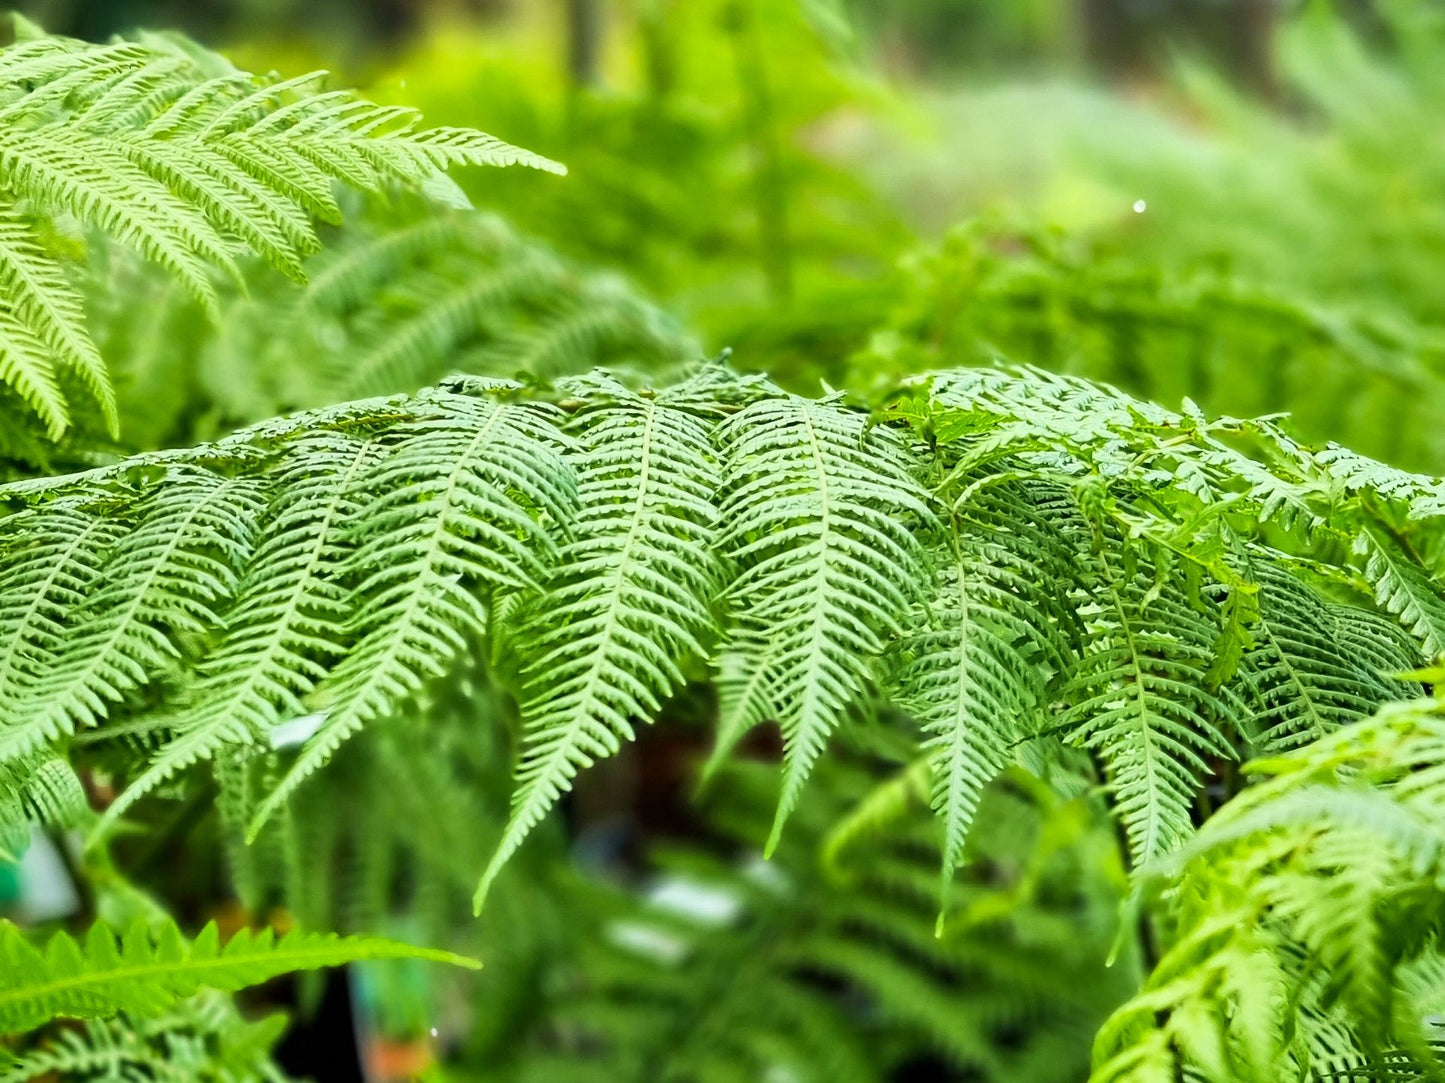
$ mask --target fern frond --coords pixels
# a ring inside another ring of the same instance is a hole
[[[723,700],[714,766],[753,725],[778,720],[787,752],[771,847],[832,735],[865,714],[937,769],[933,800],[944,826],[944,882],[957,867],[979,791],[1010,757],[1073,788],[1094,783],[1076,753],[1096,751],[1139,860],[1172,851],[1193,831],[1193,806],[1219,767],[1244,747],[1287,748],[1412,691],[1391,676],[1420,664],[1419,650],[1370,603],[1370,558],[1339,545],[1342,533],[1391,541],[1414,574],[1415,604],[1443,606],[1421,553],[1436,553],[1441,522],[1430,483],[1350,468],[1294,443],[1272,423],[1175,414],[1082,381],[991,372],[937,377],[874,420],[833,397],[812,402],[711,366],[679,388],[634,393],[603,375],[536,390],[467,377],[416,396],[366,400],[265,422],[210,444],[1,487],[0,644],[0,761],[54,758],[76,730],[99,726],[73,754],[99,757],[135,787],[110,809],[107,828],[159,785],[201,761],[256,758],[247,806],[255,833],[354,732],[388,724],[477,651],[490,656],[524,707],[514,816],[482,878],[484,887],[583,767],[633,738],[699,662],[711,665]],[[915,717],[872,711],[885,698]]]
[[[82,943],[61,932],[53,935],[43,949],[32,946],[16,925],[3,923],[0,930],[0,1033],[13,1034],[30,1030],[57,1017],[103,1018],[123,1011],[140,1015],[157,1013],[205,988],[231,992],[294,971],[331,967],[366,958],[418,958],[465,966],[477,965],[456,955],[381,940],[292,932],[278,938],[268,929],[258,933],[242,930],[223,944],[214,923],[205,927],[195,939],[188,942],[172,923],[155,932],[138,923],[119,937],[103,924],[93,925]]]
[[[34,240],[27,223],[10,209],[0,204],[0,294],[6,301],[0,324],[0,381],[13,387],[36,412],[52,437],[58,439],[68,427],[69,414],[57,376],[58,370],[70,369],[96,398],[113,435],[119,427],[115,399],[101,357],[86,332],[80,299],[72,286]]]
[[[1380,526],[1374,526],[1360,534],[1357,545],[1366,556],[1365,574],[1372,585],[1378,605],[1399,619],[1402,625],[1417,638],[1428,655],[1435,656],[1445,652],[1445,605],[1428,569],[1421,566]]]
[[[326,664],[344,652],[347,591],[332,572],[331,561],[344,551],[346,529],[363,508],[357,484],[383,451],[376,440],[323,431],[300,441],[277,474],[281,491],[262,524],[266,535],[243,571],[234,602],[222,620],[224,635],[201,663],[188,701],[165,720],[172,738],[157,751],[149,766],[106,811],[106,821],[114,820],[151,789],[197,761],[210,758],[222,747],[264,742],[278,723],[307,714],[303,701],[326,672]]]
[[[934,519],[924,492],[912,476],[904,447],[891,430],[869,427],[864,417],[795,397],[756,402],[725,423],[719,436],[724,456],[720,550],[735,572],[726,598],[734,618],[728,645],[718,665],[724,715],[719,746],[724,749],[757,723],[775,717],[783,731],[786,753],[784,785],[768,850],[773,847],[812,767],[845,712],[860,701],[874,681],[886,634],[896,634],[926,570],[923,549],[914,527],[926,528]]]
[[[220,609],[235,587],[235,569],[253,543],[255,520],[262,510],[262,489],[249,479],[224,478],[198,471],[179,473],[163,493],[137,506],[137,520],[106,555],[105,570],[85,597],[78,596],[74,581],[63,583],[66,635],[53,654],[41,658],[22,692],[5,700],[0,723],[0,760],[24,755],[46,743],[95,724],[112,704],[145,682],[147,674],[179,658],[179,650],[167,634],[201,634],[218,623]],[[20,589],[32,590],[34,583],[20,583]]]
[[[524,656],[522,722],[527,736],[519,764],[511,820],[476,893],[478,910],[493,877],[569,784],[577,771],[617,751],[620,743],[632,739],[634,720],[652,718],[665,698],[683,682],[682,663],[703,654],[715,621],[709,605],[721,578],[711,548],[718,514],[712,502],[719,478],[706,426],[666,395],[644,397],[602,385],[613,401],[584,409],[572,427],[580,448],[575,463],[580,511],[545,594],[535,603],[541,616],[521,637]]]
[[[204,994],[181,1003],[160,1017],[135,1019],[124,1017],[87,1021],[82,1029],[66,1029],[49,1036],[38,1045],[0,1061],[0,1083],[30,1083],[60,1079],[72,1083],[107,1083],[119,1080],[146,1080],[155,1083],[289,1083],[289,1079],[271,1059],[270,1053],[286,1026],[286,1016],[277,1013],[254,1022],[244,1019],[226,997]]]
[[[1019,493],[990,492],[955,513],[942,547],[933,555],[938,571],[937,592],[917,619],[918,631],[905,634],[896,645],[897,657],[884,692],[921,725],[929,736],[925,744],[933,770],[932,805],[944,821],[943,882],[945,891],[961,858],[966,836],[985,786],[1008,763],[1011,745],[1030,735],[1032,716],[1046,708],[1045,662],[1050,658],[1045,604],[1038,597],[1038,587],[1058,572],[1046,538],[1030,520],[1034,506]]]
[[[1191,808],[1197,777],[1210,772],[1209,758],[1232,759],[1235,754],[1225,733],[1234,727],[1235,706],[1210,688],[1209,672],[1219,625],[1168,584],[1165,571],[1143,563],[1130,575],[1110,557],[1098,557],[1097,598],[1087,619],[1086,646],[1069,675],[1064,691],[1072,702],[1062,721],[1084,745],[1102,753],[1136,861],[1149,861],[1175,848],[1192,831]]]
[[[1266,780],[1228,802],[1174,859],[1148,870],[1151,886],[1167,886],[1166,903],[1175,924],[1168,949],[1145,989],[1105,1025],[1096,1044],[1096,1080],[1135,1078],[1133,1065],[1147,1062],[1164,1074],[1192,1071],[1211,1083],[1299,1078],[1433,1078],[1442,1067],[1425,1015],[1422,986],[1410,987],[1409,975],[1436,957],[1434,933],[1445,904],[1440,888],[1445,849],[1439,818],[1445,803],[1445,734],[1438,700],[1395,704],[1299,749],[1250,766]]]
[[[1367,716],[1382,703],[1406,693],[1402,685],[1390,682],[1389,675],[1406,672],[1419,660],[1389,627],[1381,628],[1376,615],[1322,599],[1285,570],[1262,560],[1252,570],[1260,586],[1259,617],[1254,633],[1256,644],[1243,660],[1253,718],[1249,724],[1252,740],[1261,754],[1272,754],[1316,740],[1344,725]]]

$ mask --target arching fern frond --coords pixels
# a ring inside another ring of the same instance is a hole
[[[761,721],[777,719],[785,739],[787,768],[770,850],[813,765],[846,712],[860,702],[874,681],[887,634],[895,635],[925,573],[924,553],[915,527],[925,530],[934,518],[899,438],[889,429],[869,428],[863,416],[798,398],[777,398],[750,405],[722,426],[719,437],[725,461],[719,514],[725,526],[719,545],[734,577],[727,596],[733,627],[719,666],[723,711],[721,749]]]
[[[310,218],[338,219],[334,182],[371,192],[394,183],[418,188],[454,164],[525,165],[556,170],[556,164],[471,129],[422,129],[412,109],[374,105],[345,92],[323,90],[322,72],[284,81],[237,71],[220,59],[165,45],[162,39],[99,45],[43,36],[0,48],[0,283],[5,303],[0,322],[0,380],[14,387],[56,438],[66,430],[71,416],[58,377],[68,371],[95,396],[113,433],[117,426],[114,392],[83,321],[79,296],[31,227],[36,218],[68,217],[119,241],[165,269],[206,306],[216,308],[215,269],[237,274],[236,253],[250,250],[287,275],[303,278],[301,258],[319,246]]]
[[[22,1052],[0,1054],[0,1083],[35,1083],[58,1079],[73,1083],[110,1083],[117,1080],[145,1080],[164,1083],[286,1083],[289,1079],[269,1056],[287,1024],[286,1016],[277,1013],[253,1022],[245,1019],[225,996],[202,994],[157,1017],[133,1019],[123,1015],[112,1019],[88,1020],[82,1029],[62,1029]]]
[[[1322,599],[1290,573],[1263,559],[1252,569],[1259,584],[1259,617],[1253,629],[1254,646],[1243,658],[1254,743],[1260,754],[1269,755],[1311,742],[1369,714],[1382,700],[1398,696],[1403,686],[1390,683],[1389,676],[1414,668],[1415,654],[1407,644],[1394,638],[1393,629],[1381,629],[1378,614]]]
[[[143,684],[146,676],[181,656],[173,636],[200,635],[218,623],[218,611],[235,587],[234,569],[244,561],[254,538],[254,519],[261,511],[261,490],[254,482],[197,471],[177,473],[170,487],[137,505],[138,521],[104,556],[104,570],[86,596],[71,589],[65,611],[66,635],[52,655],[43,656],[30,675],[16,673],[24,687],[0,696],[6,707],[0,730],[0,759],[25,755],[41,745],[94,724],[112,703]]]
[[[1141,561],[1132,573],[1111,555],[1099,554],[1096,584],[1098,595],[1086,602],[1086,642],[1067,678],[1063,691],[1072,703],[1060,722],[1081,744],[1102,754],[1135,859],[1146,862],[1174,849],[1192,830],[1191,807],[1199,778],[1211,772],[1210,758],[1233,759],[1228,733],[1238,728],[1237,705],[1211,687],[1210,671],[1221,629],[1214,615],[1200,609],[1168,581],[1168,570]]]
[[[1445,731],[1438,702],[1391,704],[1372,717],[1287,754],[1249,766],[1266,780],[1225,805],[1178,856],[1147,871],[1171,921],[1166,953],[1143,991],[1121,1009],[1100,1033],[1095,1049],[1095,1081],[1179,1078],[1180,1071],[1211,1082],[1289,1079],[1433,1078],[1442,1068],[1427,974],[1439,971],[1440,871],[1445,848],[1440,829],[1445,793]]]
[[[369,498],[341,573],[356,584],[350,597],[351,629],[360,637],[330,674],[322,695],[323,719],[287,777],[257,813],[263,819],[352,732],[415,694],[426,677],[439,676],[470,636],[486,632],[489,595],[537,587],[554,542],[539,520],[565,530],[576,499],[576,478],[558,453],[566,445],[546,407],[445,394],[430,397],[431,415],[401,424],[390,435],[395,446],[357,481]]]

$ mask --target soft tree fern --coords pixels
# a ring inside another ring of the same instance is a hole
[[[754,724],[777,721],[785,739],[784,785],[772,842],[831,736],[889,700],[913,714],[906,726],[933,765],[935,806],[948,826],[943,868],[954,867],[981,787],[1008,762],[1071,746],[1097,759],[1137,862],[1163,857],[1192,835],[1200,793],[1234,759],[1311,740],[1410,690],[1388,676],[1417,666],[1433,646],[1419,604],[1440,605],[1430,560],[1445,504],[1441,482],[1293,440],[1274,423],[1175,414],[1090,383],[1030,373],[962,372],[921,379],[874,418],[835,397],[809,401],[711,366],[675,389],[636,392],[600,375],[528,396],[514,383],[461,379],[418,396],[364,401],[265,423],[208,446],[144,456],[75,476],[9,484],[0,563],[0,643],[40,626],[0,688],[0,750],[8,759],[57,754],[86,729],[85,754],[108,746],[134,769],[108,824],[160,783],[218,754],[251,756],[303,738],[280,782],[255,805],[256,830],[353,734],[397,711],[482,641],[521,701],[523,735],[514,814],[482,889],[582,767],[615,751],[704,660],[713,663],[722,695],[720,757]],[[77,567],[39,574],[29,539],[54,537]],[[1338,539],[1377,535],[1391,544],[1388,564]],[[1403,576],[1416,605],[1396,603]]]
[[[0,284],[7,304],[0,318],[0,383],[15,392],[55,438],[71,423],[66,384],[81,385],[96,399],[111,430],[118,428],[115,399],[105,366],[87,331],[77,290],[36,229],[37,223],[70,220],[111,237],[163,268],[209,309],[217,308],[216,271],[238,275],[237,254],[253,251],[284,274],[303,278],[302,257],[319,247],[312,219],[336,221],[341,213],[332,186],[337,182],[369,191],[395,184],[438,187],[448,166],[463,164],[558,166],[478,131],[454,128],[421,129],[419,115],[407,108],[374,105],[346,92],[325,90],[323,72],[285,80],[239,72],[220,58],[160,37],[96,45],[29,32],[0,53]]]

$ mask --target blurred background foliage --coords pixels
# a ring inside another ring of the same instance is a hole
[[[1174,406],[1186,395],[1215,413],[1292,412],[1298,432],[1439,474],[1445,463],[1445,5],[1428,0],[252,0],[37,0],[20,7],[51,30],[95,39],[136,26],[177,27],[249,68],[294,74],[322,65],[377,99],[418,106],[432,123],[473,125],[568,164],[567,178],[474,170],[436,207],[398,198],[352,204],[299,285],[256,267],[213,325],[173,283],[113,249],[91,247],[91,325],[120,382],[124,449],[186,444],[292,408],[417,388],[456,370],[540,380],[606,363],[645,381],[731,348],[735,362],[811,393],[823,380],[872,402],[905,375],[947,366],[1019,362],[1103,379]],[[217,773],[218,816],[190,803],[147,811],[160,838],[228,861],[164,868],[154,839],[120,838],[114,848],[141,887],[96,881],[123,906],[152,890],[200,918],[233,892],[247,910],[344,930],[399,931],[485,955],[488,970],[438,990],[398,966],[355,971],[348,1006],[317,984],[298,990],[303,1009],[372,1019],[389,1041],[369,1053],[369,1079],[756,1079],[759,1064],[789,1065],[780,1079],[857,1079],[1068,1080],[1086,1076],[1089,1034],[1137,982],[1140,958],[1105,967],[1126,878],[1119,846],[1094,805],[1092,767],[1048,790],[1020,770],[995,787],[934,939],[937,896],[924,788],[881,738],[820,784],[773,864],[756,863],[760,780],[743,765],[693,802],[706,696],[687,695],[637,747],[581,782],[554,834],[509,872],[481,924],[468,921],[458,853],[485,853],[503,820],[509,709],[476,673],[432,692],[415,714],[368,732],[255,848],[237,837],[255,779]],[[324,1079],[361,1078],[309,1057],[304,1036],[282,1052],[288,1066]],[[51,468],[117,451],[93,427]],[[40,456],[20,430],[0,434],[0,456]]]

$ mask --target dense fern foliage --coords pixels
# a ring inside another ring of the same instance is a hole
[[[247,1021],[226,999],[213,995],[203,995],[178,1004],[173,1010],[158,1016],[87,1021],[83,1030],[59,1031],[16,1053],[0,1054],[0,1079],[7,1083],[27,1083],[57,1079],[81,1083],[123,1080],[150,1080],[162,1083],[286,1083],[288,1078],[272,1061],[269,1053],[286,1025],[285,1016],[273,1015],[254,1022]]]
[[[1296,751],[1250,765],[1265,780],[1225,805],[1183,851],[1149,871],[1146,887],[1164,891],[1170,944],[1146,987],[1099,1033],[1095,1080],[1175,1080],[1184,1069],[1211,1081],[1362,1078],[1433,1079],[1442,1067],[1438,1021],[1445,964],[1438,939],[1442,901],[1439,872],[1442,733],[1439,701],[1392,704],[1371,718]]]
[[[63,434],[69,422],[67,383],[83,387],[95,398],[110,429],[119,428],[114,393],[103,361],[87,331],[79,294],[43,238],[70,221],[113,238],[168,271],[204,306],[216,306],[215,271],[237,273],[236,253],[253,250],[281,272],[302,278],[301,257],[317,249],[313,218],[338,218],[333,181],[372,191],[395,182],[419,187],[444,182],[443,170],[455,164],[524,164],[555,169],[554,164],[471,129],[421,129],[414,110],[371,104],[342,91],[325,91],[322,72],[287,80],[250,76],[211,54],[163,38],[95,45],[29,32],[0,52],[0,100],[6,135],[0,154],[0,286],[5,294],[0,382],[37,415],[53,438]],[[7,425],[18,412],[6,406]]]
[[[1170,413],[1092,384],[1029,373],[962,372],[925,379],[876,420],[836,399],[804,400],[711,367],[668,391],[633,392],[602,376],[561,383],[551,401],[520,399],[517,385],[463,379],[413,398],[371,400],[264,424],[215,443],[59,479],[10,484],[3,609],[9,654],[0,751],[11,764],[64,747],[78,734],[152,745],[105,822],[197,763],[304,737],[287,770],[254,810],[257,830],[353,734],[393,714],[483,638],[518,691],[524,735],[512,819],[478,894],[581,769],[615,751],[702,662],[714,666],[722,699],[719,756],[764,720],[780,724],[787,758],[773,841],[833,734],[883,698],[908,709],[934,768],[934,804],[948,823],[944,881],[955,865],[981,787],[1026,746],[1073,745],[1099,758],[1138,862],[1171,853],[1191,835],[1199,795],[1242,754],[1271,753],[1323,735],[1409,689],[1390,680],[1445,643],[1445,610],[1430,565],[1443,506],[1441,484],[1330,447],[1312,451],[1271,423]],[[66,560],[30,541],[54,532]]]
[[[578,167],[571,181],[450,165],[554,164],[466,127],[424,128],[413,110],[326,89],[322,75],[254,77],[178,37],[142,34],[89,46],[10,21],[0,59],[0,896],[19,880],[18,926],[0,925],[0,1080],[285,1080],[272,1055],[281,1017],[248,1019],[292,988],[229,994],[287,972],[343,965],[352,1013],[444,1078],[1082,1081],[1430,1079],[1441,1076],[1440,663],[1445,647],[1445,480],[1396,467],[1439,469],[1435,190],[1438,24],[1383,4],[1368,48],[1321,14],[1283,36],[1289,107],[1276,117],[1186,67],[1178,88],[1208,127],[1059,125],[1119,145],[1101,172],[1050,195],[1080,212],[1068,233],[1044,226],[1052,212],[976,221],[886,270],[936,210],[988,187],[986,153],[931,207],[929,162],[879,107],[903,101],[868,72],[841,3],[704,0],[613,7],[606,55],[589,56],[580,23],[566,78],[541,73],[525,40],[434,39],[367,98],[416,97],[433,117],[507,132]],[[54,927],[28,890],[48,860],[77,893]],[[309,973],[293,988],[300,1014],[335,998]],[[1266,163],[1231,150],[1263,133],[1281,147]],[[1114,120],[1159,112],[1112,102]]]

